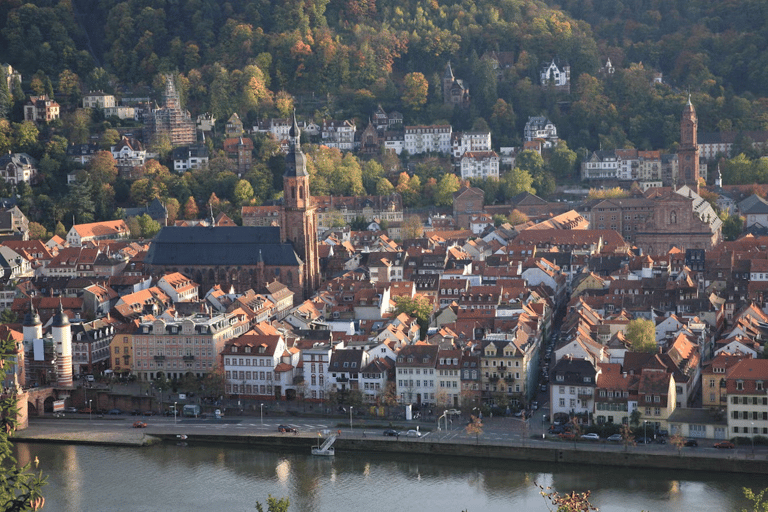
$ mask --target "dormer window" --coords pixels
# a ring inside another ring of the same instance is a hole
[[[233,353],[237,353],[238,351],[236,346],[232,346],[231,351]]]
[[[739,390],[743,390],[744,388],[744,383],[742,380],[738,380],[737,382],[736,380],[736,389]]]
[[[760,391],[764,390],[763,383],[763,381],[756,381],[756,390]]]

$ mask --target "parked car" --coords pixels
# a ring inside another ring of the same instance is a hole
[[[533,410],[537,410],[538,408],[538,402],[536,401],[532,401],[531,404],[531,409]]]
[[[585,440],[599,441],[600,439],[599,435],[596,433],[588,433],[581,436],[581,438]]]
[[[411,429],[406,432],[406,436],[409,437],[421,437],[421,433],[420,431]]]
[[[66,407],[64,410],[65,413],[77,413],[78,411],[79,410],[75,407]]]
[[[383,434],[384,436],[395,437],[399,436],[399,432],[393,429],[388,429],[383,432]]]
[[[540,385],[540,389],[542,392],[546,392],[547,390],[547,384],[542,384]]]
[[[450,409],[446,411],[445,410],[445,414],[449,416],[457,416],[461,415],[461,411],[457,409]]]
[[[155,411],[151,410],[146,410],[148,411],[144,411],[143,415],[146,416],[152,416],[156,414]]]
[[[638,444],[648,444],[652,443],[652,439],[648,437],[640,436],[636,437],[635,438],[635,443]]]
[[[131,411],[131,415],[134,416],[140,416],[142,414],[140,410],[136,409],[135,409]]]
[[[278,432],[283,432],[283,433],[287,432],[292,433],[297,433],[297,429],[288,425],[279,425],[278,428]]]
[[[147,423],[141,421],[137,421],[133,423],[133,428],[145,428],[147,427]]]
[[[120,415],[124,412],[123,411],[117,408],[116,408],[108,411],[108,414],[113,415]]]
[[[697,447],[698,445],[698,444],[697,440],[693,439],[688,439],[687,441],[686,439],[684,446],[689,447]]]
[[[607,438],[607,441],[614,442],[619,442],[623,440],[623,436],[620,434],[616,433],[611,435]]]
[[[732,442],[728,441],[723,441],[713,444],[714,448],[723,449],[734,449],[735,445]]]

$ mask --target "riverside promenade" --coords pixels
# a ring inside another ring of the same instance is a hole
[[[127,416],[89,418],[70,418],[34,419],[28,429],[15,433],[14,442],[30,442],[145,447],[158,443],[179,443],[182,434],[184,446],[225,445],[235,447],[272,450],[307,451],[318,443],[318,438],[331,432],[338,435],[335,445],[337,457],[357,452],[381,452],[414,455],[436,455],[543,462],[547,463],[688,470],[693,471],[717,471],[735,473],[768,474],[768,450],[763,447],[741,447],[731,450],[721,450],[706,446],[678,449],[669,445],[649,445],[629,446],[601,441],[566,441],[550,438],[544,439],[539,435],[524,437],[503,436],[498,433],[508,427],[500,421],[479,435],[469,435],[460,427],[446,431],[419,429],[420,436],[385,437],[382,430],[389,425],[367,424],[350,425],[342,419],[336,418],[324,423],[312,419],[291,417],[279,418],[271,417],[267,422],[259,418],[183,420],[154,417],[144,418]],[[287,424],[298,427],[298,434],[277,432],[277,424]],[[147,421],[147,428],[132,428],[133,421]],[[402,429],[411,425],[394,424],[393,428]]]

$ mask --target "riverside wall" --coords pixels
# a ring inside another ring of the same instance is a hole
[[[768,474],[768,460],[736,457],[736,452],[716,452],[717,456],[709,457],[701,455],[653,454],[619,450],[603,451],[590,450],[588,444],[582,443],[575,447],[569,443],[551,447],[529,446],[508,446],[502,445],[431,442],[424,440],[412,440],[401,442],[386,439],[358,438],[347,438],[338,437],[334,446],[337,452],[373,452],[436,456],[467,457],[486,459],[501,459],[564,464],[610,466],[629,468],[669,469],[758,474]],[[317,443],[316,439],[298,436],[250,435],[231,436],[223,435],[188,435],[186,441],[191,447],[197,443],[214,444],[223,444],[258,447],[267,447],[271,450],[280,449],[308,450]],[[177,442],[176,435],[156,435],[164,441]]]

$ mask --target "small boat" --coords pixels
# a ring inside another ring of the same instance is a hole
[[[330,435],[320,446],[318,437],[318,447],[312,447],[311,451],[312,455],[323,456],[335,456],[335,450],[332,446],[336,439],[336,435]]]

